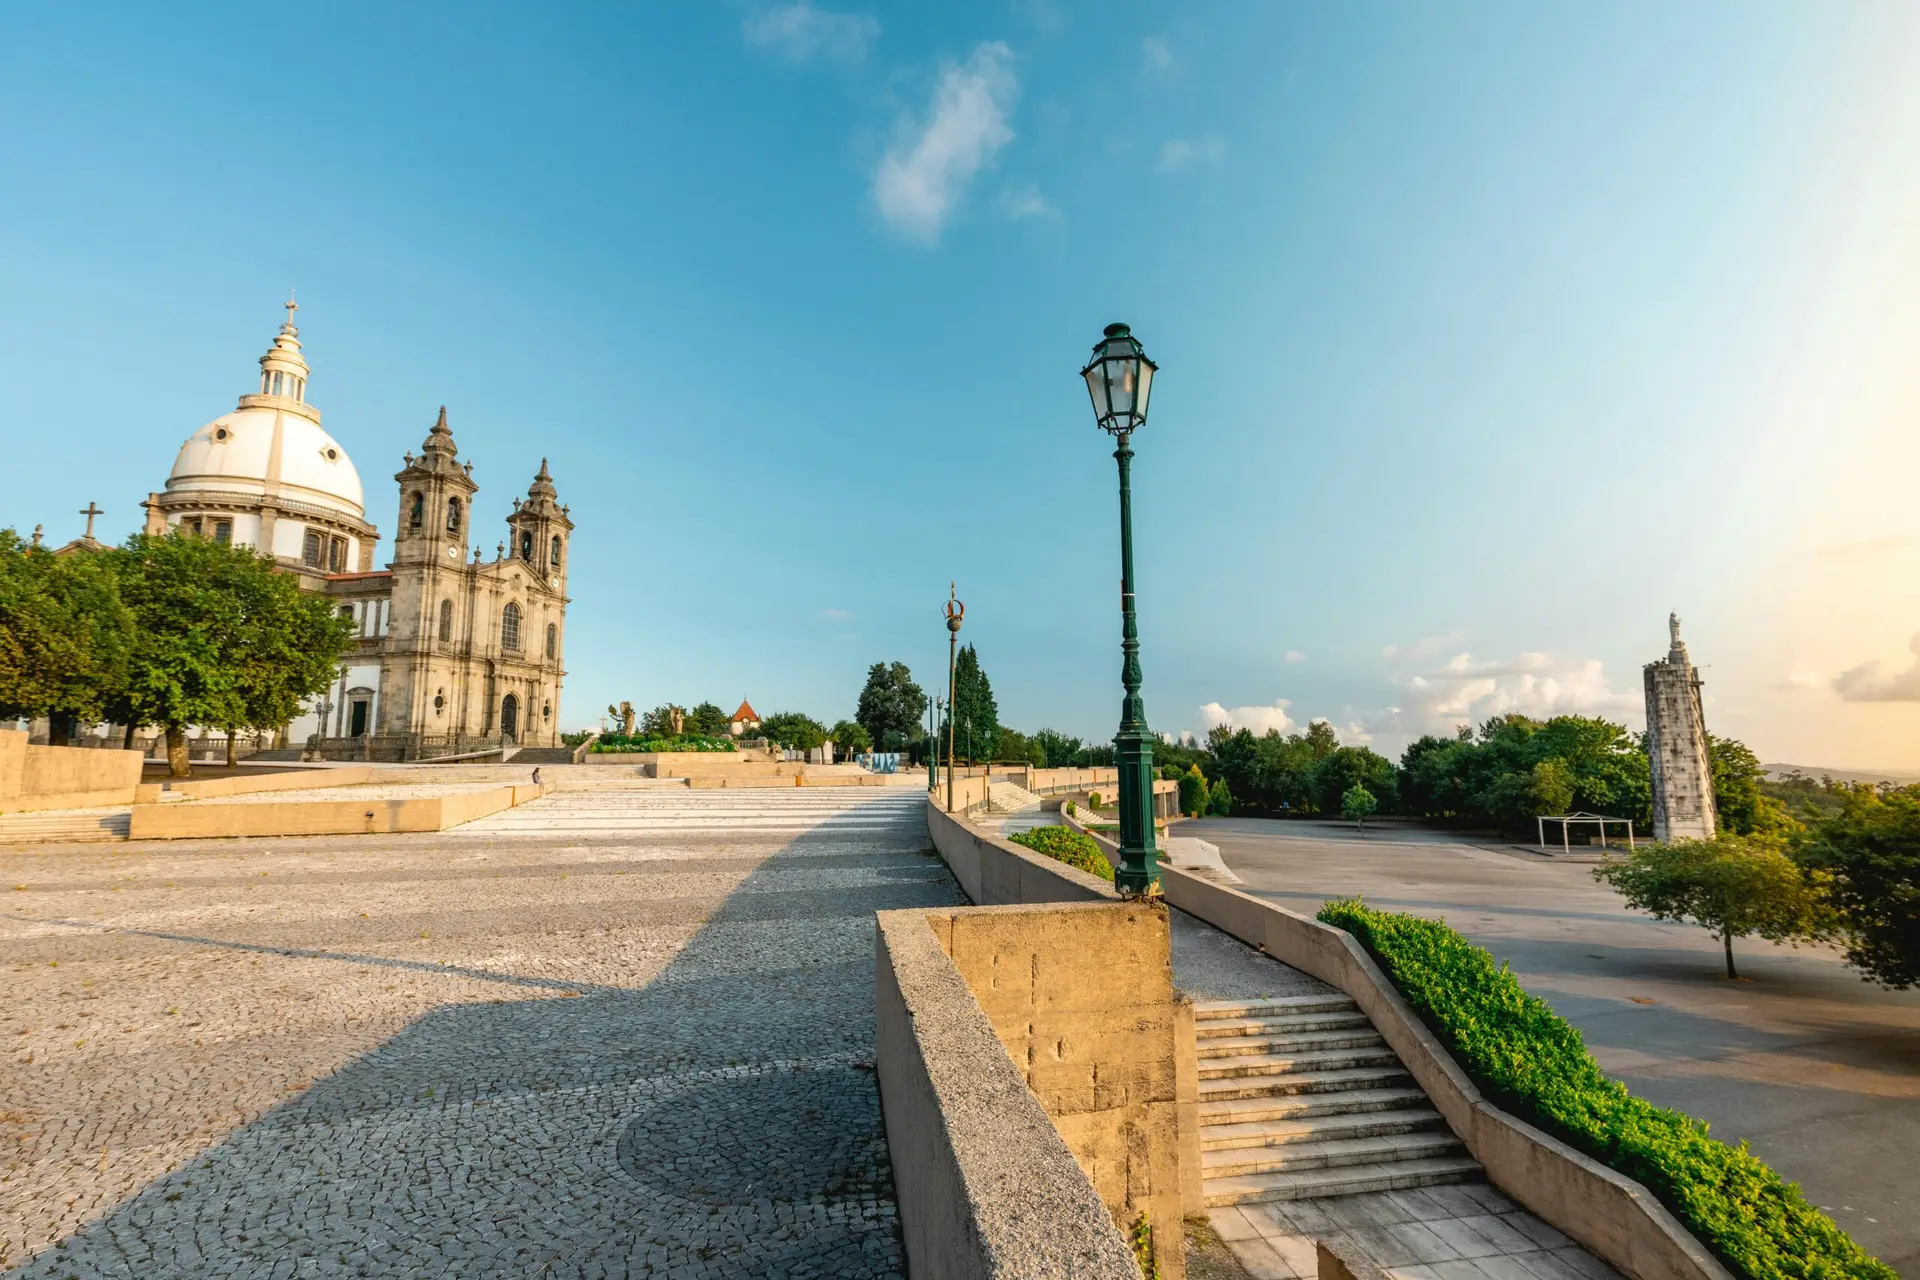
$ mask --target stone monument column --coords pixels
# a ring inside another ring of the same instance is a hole
[[[1666,659],[1644,665],[1648,755],[1651,775],[1653,829],[1655,840],[1713,839],[1717,829],[1717,817],[1700,693],[1701,682],[1680,637],[1678,615],[1670,615],[1670,650]]]

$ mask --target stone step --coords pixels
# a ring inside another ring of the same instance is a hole
[[[562,746],[558,747],[524,747],[516,751],[510,761],[516,765],[553,764],[571,764],[573,760],[574,748]]]
[[[1202,1021],[1196,1019],[1196,1038],[1204,1040],[1252,1035],[1284,1034],[1299,1031],[1371,1026],[1368,1016],[1355,1009],[1345,1011],[1314,1013],[1275,1017],[1225,1018]]]
[[[1222,1149],[1202,1152],[1203,1178],[1208,1179],[1364,1165],[1372,1166],[1453,1156],[1465,1152],[1462,1143],[1449,1131],[1439,1131],[1341,1138],[1266,1147]]]
[[[1330,1141],[1339,1139],[1376,1137],[1435,1130],[1444,1127],[1444,1118],[1432,1108],[1411,1106],[1394,1109],[1312,1115],[1296,1118],[1234,1123],[1202,1123],[1199,1134],[1202,1151],[1224,1151]]]
[[[1397,1065],[1316,1071],[1302,1071],[1273,1075],[1202,1079],[1199,1083],[1199,1097],[1202,1104],[1231,1099],[1270,1097],[1314,1093],[1335,1093],[1343,1091],[1405,1086],[1411,1078],[1404,1068]]]
[[[1198,1112],[1205,1134],[1207,1127],[1264,1123],[1321,1116],[1375,1114],[1427,1107],[1429,1100],[1421,1089],[1409,1086],[1389,1086],[1286,1095],[1260,1095],[1248,1097],[1231,1097],[1203,1103]]]
[[[1336,991],[1325,994],[1260,998],[1247,1000],[1195,1002],[1196,1020],[1202,1022],[1228,1018],[1269,1017],[1319,1012],[1350,1011],[1356,1007],[1352,998]]]
[[[1319,1049],[1203,1058],[1198,1061],[1198,1077],[1203,1081],[1232,1077],[1285,1075],[1300,1072],[1328,1071],[1373,1066],[1399,1066],[1399,1061],[1394,1052],[1376,1037],[1373,1045],[1353,1048]]]
[[[1197,1042],[1197,1057],[1202,1060],[1264,1054],[1285,1054],[1311,1050],[1365,1048],[1383,1045],[1383,1039],[1369,1026],[1363,1025],[1358,1027],[1299,1032],[1276,1035],[1213,1038]]]
[[[1477,1162],[1466,1156],[1448,1156],[1429,1159],[1249,1175],[1205,1180],[1204,1202],[1209,1207],[1269,1201],[1308,1199],[1405,1189],[1480,1179],[1483,1171]]]
[[[0,843],[41,843],[88,842],[126,840],[129,836],[131,809],[111,810],[47,811],[0,815]]]

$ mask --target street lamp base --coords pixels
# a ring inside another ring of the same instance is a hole
[[[1152,735],[1143,725],[1123,726],[1114,741],[1118,774],[1119,844],[1120,863],[1115,869],[1115,886],[1123,895],[1144,895],[1157,887],[1160,878],[1155,838],[1152,779]]]

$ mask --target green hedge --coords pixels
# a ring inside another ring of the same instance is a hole
[[[1088,836],[1064,826],[1046,826],[1015,834],[1009,837],[1015,843],[1111,882],[1114,878],[1114,870],[1096,842]]]
[[[1441,922],[1369,909],[1358,898],[1325,903],[1317,918],[1349,932],[1375,957],[1400,991],[1492,1101],[1622,1174],[1646,1184],[1734,1273],[1760,1280],[1835,1280],[1845,1277],[1897,1280],[1896,1272],[1861,1249],[1832,1221],[1746,1148],[1716,1141],[1703,1121],[1648,1103],[1603,1074],[1575,1028],[1522,988],[1506,966]]]
[[[628,735],[613,733],[602,735],[591,748],[592,752],[702,752],[723,753],[736,751],[736,746],[731,738],[718,738],[695,735],[668,736]]]

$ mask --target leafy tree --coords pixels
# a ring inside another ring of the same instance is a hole
[[[1025,734],[1001,725],[991,758],[999,762],[1032,764],[1037,766],[1045,764],[1044,754]]]
[[[848,758],[874,749],[866,727],[852,720],[841,719],[828,732],[828,738],[835,743],[837,749]]]
[[[989,680],[980,664],[974,646],[969,644],[960,648],[956,659],[953,702],[950,714],[956,727],[956,754],[967,759],[978,759],[998,744],[999,728],[996,705]]]
[[[1843,921],[1848,961],[1870,980],[1901,990],[1920,983],[1920,786],[1878,791],[1867,785],[1843,786],[1837,788],[1844,804],[1838,815],[1816,824],[1809,835],[1797,841],[1796,860],[1831,879],[1830,896]]]
[[[1039,749],[1041,758],[1038,762],[1041,767],[1060,767],[1072,765],[1083,750],[1083,744],[1079,738],[1070,736],[1053,729],[1043,727],[1030,737],[1030,743]]]
[[[109,700],[124,684],[133,621],[121,598],[109,559],[88,553],[60,556],[23,542],[12,529],[0,529],[0,720],[48,716],[53,745],[64,745],[71,718],[99,719]]]
[[[1706,841],[1681,841],[1643,846],[1626,859],[1595,867],[1595,878],[1611,885],[1630,905],[1664,920],[1691,921],[1714,932],[1723,940],[1727,978],[1737,978],[1732,940],[1754,934],[1777,943],[1831,937],[1838,926],[1824,887],[1824,877],[1810,877],[1790,860],[1779,840],[1729,835]]]
[[[1340,811],[1345,819],[1355,823],[1363,834],[1365,818],[1374,813],[1378,806],[1375,796],[1363,785],[1357,782],[1340,796]]]
[[[1339,746],[1337,735],[1330,723],[1324,720],[1316,720],[1309,725],[1304,737],[1314,760],[1318,761],[1332,754]]]
[[[1765,780],[1765,771],[1755,753],[1742,742],[1708,734],[1709,759],[1719,825],[1734,834],[1783,833],[1798,826],[1784,804],[1763,792],[1761,785]]]
[[[127,724],[160,724],[165,730],[171,772],[176,777],[189,775],[184,729],[188,724],[248,725],[324,692],[352,641],[352,621],[337,616],[324,598],[299,595],[292,578],[275,571],[272,560],[245,547],[187,535],[134,535],[124,548],[107,554],[134,624],[125,685],[108,703],[106,714]]]
[[[686,714],[684,729],[686,733],[699,736],[718,737],[728,736],[730,732],[730,722],[722,709],[709,701],[702,701]]]
[[[781,712],[767,717],[762,723],[760,732],[771,743],[794,750],[810,751],[820,747],[828,738],[826,727],[810,717],[798,712]]]
[[[1339,747],[1318,759],[1312,767],[1311,790],[1315,807],[1322,813],[1344,812],[1345,796],[1356,785],[1364,787],[1378,807],[1393,811],[1398,793],[1398,774],[1392,762],[1365,747]]]
[[[927,696],[912,678],[909,667],[903,663],[874,663],[869,669],[866,683],[860,694],[854,719],[864,727],[872,742],[883,751],[905,744],[924,733],[922,721],[928,702]]]
[[[1197,764],[1189,766],[1185,772],[1176,775],[1179,785],[1179,802],[1182,813],[1192,817],[1202,816],[1206,812],[1209,796],[1208,783]]]
[[[1213,816],[1230,816],[1233,810],[1233,797],[1230,786],[1226,778],[1222,777],[1216,780],[1210,788],[1208,811]]]
[[[669,701],[646,713],[641,719],[640,732],[645,735],[663,737],[677,737],[686,732],[685,724],[687,715],[686,709]]]

